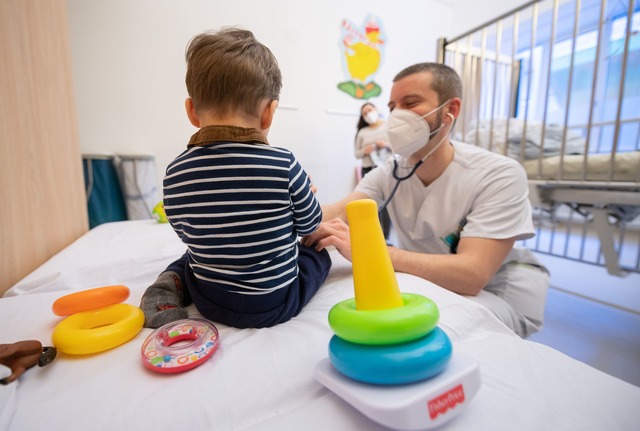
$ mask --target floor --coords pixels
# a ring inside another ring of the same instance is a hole
[[[545,328],[529,339],[547,345],[591,366],[640,387],[640,272],[629,272],[624,276],[612,276],[603,265],[603,260],[598,258],[600,251],[600,242],[594,232],[582,229],[579,223],[559,224],[538,229],[534,244],[528,244],[530,248],[562,255],[598,263],[602,266],[582,263],[548,254],[536,253],[537,257],[550,269],[552,289],[549,290],[545,315]],[[623,231],[614,227],[613,235],[619,255],[620,264],[637,271],[640,260],[640,230],[636,228]]]
[[[628,311],[578,296],[573,293],[553,288],[548,291],[547,305],[545,313],[545,326],[541,332],[533,335],[528,339],[551,347],[604,372],[640,387],[640,314]],[[640,290],[640,285],[634,287]]]

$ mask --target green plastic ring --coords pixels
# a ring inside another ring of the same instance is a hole
[[[355,298],[339,302],[329,311],[329,324],[336,335],[345,340],[354,343],[372,345],[387,345],[403,343],[417,339],[430,333],[437,325],[439,317],[439,311],[437,305],[430,299],[418,294],[401,293],[404,306],[380,310],[356,310]]]

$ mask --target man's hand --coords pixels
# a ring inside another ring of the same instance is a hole
[[[318,252],[330,246],[334,246],[342,256],[351,262],[351,252],[349,227],[341,218],[334,218],[325,222],[321,223],[317,230],[313,233],[302,238],[301,243],[306,246],[314,247]]]

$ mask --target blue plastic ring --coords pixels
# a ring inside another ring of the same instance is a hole
[[[392,385],[412,383],[434,377],[445,369],[452,355],[452,343],[444,331],[437,327],[433,331],[419,339],[402,344],[388,345],[367,345],[352,343],[334,335],[331,339],[329,345],[329,357],[334,367],[344,375],[355,380],[367,383],[382,385]]]

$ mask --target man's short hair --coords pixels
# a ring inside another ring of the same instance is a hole
[[[393,82],[395,82],[410,75],[423,72],[429,72],[431,76],[431,84],[432,90],[438,94],[438,103],[441,104],[450,99],[456,97],[462,99],[462,84],[459,76],[455,70],[445,64],[427,62],[415,64],[404,69],[394,77]]]
[[[237,28],[224,28],[219,31],[202,33],[194,37],[189,43],[186,50],[186,60],[187,64],[186,81],[187,90],[197,112],[204,110],[214,110],[222,115],[241,110],[250,115],[258,115],[258,106],[263,99],[278,100],[282,84],[282,76],[276,58],[268,48],[257,40],[251,31]]]

